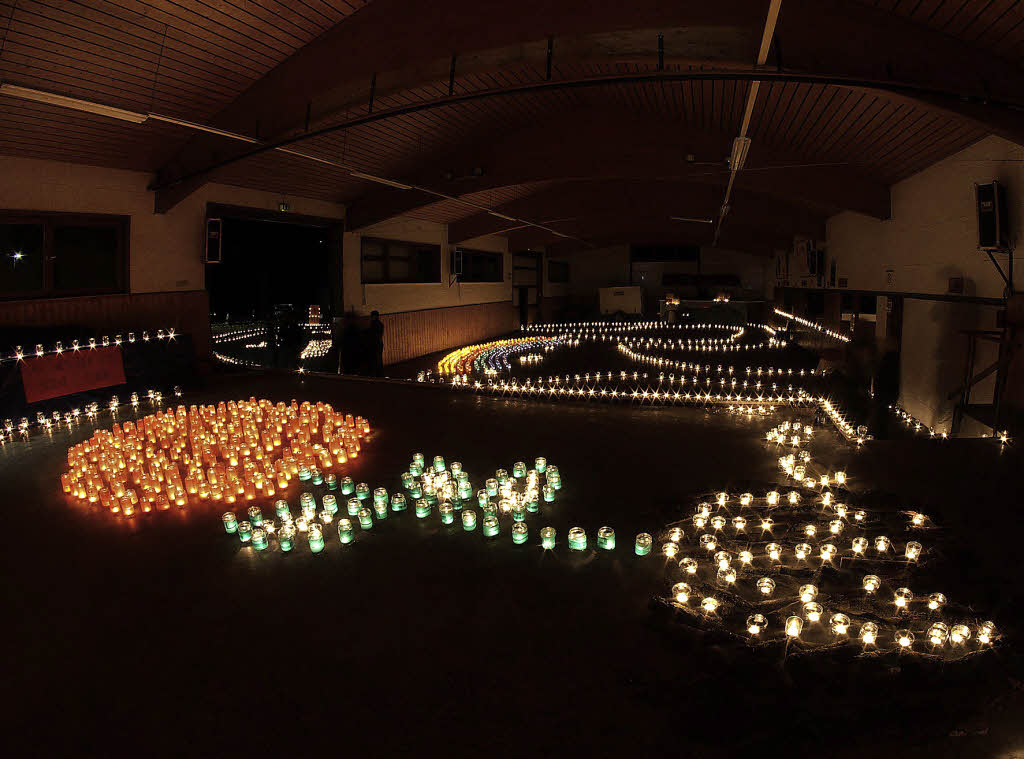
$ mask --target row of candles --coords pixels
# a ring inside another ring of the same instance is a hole
[[[289,404],[253,399],[207,406],[180,406],[95,432],[91,438],[67,449],[68,471],[61,476],[62,492],[87,503],[98,503],[112,513],[130,518],[138,511],[164,510],[196,501],[253,501],[258,497],[270,497],[287,488],[293,478],[316,483],[324,481],[324,472],[359,455],[361,443],[371,430],[365,419],[334,410],[329,404],[293,401]]]
[[[464,374],[472,372],[495,373],[499,370],[511,368],[507,357],[514,353],[542,350],[553,341],[561,342],[558,338],[544,337],[530,337],[495,340],[485,343],[469,345],[451,352],[443,357],[437,364],[438,372],[443,375]],[[492,361],[492,356],[496,358],[496,362]]]
[[[937,434],[935,429],[922,422],[907,411],[898,405],[893,404],[889,406],[889,410],[907,427],[917,433],[927,433],[929,437],[936,437],[944,440],[949,438],[949,434],[945,431]],[[991,435],[986,433],[981,436],[987,438],[990,437],[999,441],[1001,445],[1007,445],[1010,441],[1010,436],[1006,430],[994,431]],[[956,437],[963,437],[961,434]]]
[[[83,421],[95,423],[105,411],[115,419],[122,408],[130,405],[133,411],[137,411],[141,402],[139,393],[133,391],[126,402],[122,402],[116,394],[103,408],[98,402],[91,402],[82,407],[75,407],[62,413],[56,409],[48,416],[41,411],[37,411],[34,423],[24,416],[16,423],[10,418],[3,420],[0,438],[0,446],[17,434],[26,440],[34,428],[50,433],[57,429],[63,424],[69,429]],[[160,407],[164,397],[161,391],[150,389],[145,394],[148,401],[152,406]],[[180,386],[173,386],[173,397],[182,398],[183,392]]]
[[[119,346],[126,342],[133,345],[137,339],[135,332],[128,332],[126,340],[120,333],[111,338],[108,334],[98,338],[88,338],[84,345],[79,339],[69,340],[66,348],[64,341],[56,341],[53,348],[47,348],[42,344],[36,344],[33,351],[29,352],[20,345],[16,346],[12,354],[8,355],[0,355],[0,362],[21,361],[28,357],[42,357],[46,355],[61,355],[66,351],[73,353],[88,349],[93,350],[99,347]],[[148,330],[141,332],[141,340],[148,343],[151,339],[173,341],[177,336],[175,329],[171,328],[167,330],[158,329],[152,337]]]
[[[804,327],[818,332],[838,341],[846,343],[850,342],[850,338],[846,335],[828,328],[821,324],[793,314],[784,311],[776,307],[774,311],[775,314],[789,320],[796,322]]]

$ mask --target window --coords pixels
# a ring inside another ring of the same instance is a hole
[[[369,238],[361,238],[362,283],[367,284],[390,283],[440,283],[440,246]]]
[[[121,292],[127,291],[129,217],[99,215],[8,213],[0,212],[0,297],[9,299]]]
[[[462,256],[462,272],[461,281],[466,282],[503,282],[503,253],[497,253],[464,249],[460,249]],[[455,263],[455,250],[452,254],[452,272],[456,272]]]
[[[568,262],[549,260],[548,265],[548,280],[552,283],[567,283],[569,280],[569,266]]]

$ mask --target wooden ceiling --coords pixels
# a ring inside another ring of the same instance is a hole
[[[539,195],[543,200],[560,182],[646,180],[653,199],[664,187],[654,180],[684,179],[720,201],[728,171],[723,162],[740,127],[769,0],[719,0],[715,4],[637,0],[627,5],[609,0],[497,0],[482,7],[474,0],[424,3],[414,0],[0,0],[0,81],[123,108],[230,130],[267,143],[313,134],[289,146],[320,161],[271,150],[239,159],[251,145],[151,119],[136,124],[39,102],[0,95],[0,153],[153,172],[166,209],[207,180],[346,203],[359,223],[372,223],[396,212],[450,224]],[[779,24],[750,118],[751,157],[736,181],[745,191],[800,207],[817,216],[848,208],[884,215],[884,188],[991,133],[1024,137],[1024,117],[1012,108],[1024,102],[1024,0],[783,0]],[[448,195],[384,187],[350,176],[353,169]],[[383,118],[378,115],[411,106],[416,110]],[[368,117],[376,119],[331,131],[333,127]]]

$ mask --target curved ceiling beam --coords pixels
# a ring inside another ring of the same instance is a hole
[[[478,213],[448,225],[448,239],[451,244],[458,244],[476,237],[509,231],[517,224],[495,214],[520,219],[531,219],[558,229],[557,220],[586,217],[653,215],[717,219],[721,194],[720,188],[703,183],[679,181],[648,181],[610,180],[560,183],[497,207],[494,213]],[[732,213],[747,223],[809,236],[816,239],[824,239],[826,216],[775,199],[767,195],[747,190],[733,192]]]
[[[594,218],[589,237],[585,240],[552,240],[542,243],[549,256],[580,254],[614,245],[655,244],[711,246],[715,228],[710,225],[667,222],[663,219],[630,219],[618,223],[604,222]],[[740,224],[724,227],[717,247],[724,250],[733,250],[754,255],[769,257],[779,250],[793,249],[793,239],[780,236],[765,236],[762,230]],[[513,247],[512,250],[525,250],[529,248],[541,248],[542,244],[524,247]]]
[[[664,215],[616,217],[604,215],[584,215],[551,226],[575,239],[568,240],[546,231],[533,228],[525,228],[509,232],[509,249],[513,251],[532,250],[573,243],[581,248],[585,246],[597,247],[614,238],[623,243],[688,243],[711,246],[714,239],[714,225],[673,221]],[[717,247],[739,250],[769,256],[773,250],[792,248],[793,235],[760,222],[751,223],[733,220],[724,228]]]
[[[664,34],[664,61],[710,64],[720,70],[753,62],[765,8],[765,0],[720,0],[714,3],[666,3],[661,0],[637,0],[624,4],[607,0],[521,0],[481,4],[476,0],[424,3],[417,0],[377,0],[328,31],[258,81],[215,119],[214,127],[275,140],[340,119],[339,114],[353,108],[364,112],[372,96],[409,91],[447,81],[454,70],[456,91],[460,91],[458,76],[473,72],[508,70],[543,81],[548,68],[548,40],[553,38],[552,59],[557,65],[585,62],[658,64],[657,33]],[[1024,143],[1024,113],[990,106],[997,101],[1021,103],[1021,68],[893,13],[848,0],[786,0],[776,28],[775,74],[805,74],[898,91],[923,103],[987,124],[995,132]],[[189,175],[192,187],[202,183],[212,156],[225,153],[224,141],[204,134],[191,139],[158,173],[156,187],[165,188]],[[423,98],[423,92],[410,92],[412,98]]]
[[[551,180],[583,179],[677,180],[724,187],[730,175],[725,160],[731,149],[731,135],[700,130],[679,122],[650,115],[616,111],[579,109],[560,114],[496,141],[488,138],[426,163],[401,179],[411,185],[428,186],[454,196],[515,184]],[[744,170],[737,175],[736,187],[805,207],[824,216],[849,208],[881,219],[890,216],[889,187],[848,167],[807,165],[805,156],[757,142],[751,149]],[[360,229],[437,201],[437,197],[419,191],[384,188],[372,191],[348,208],[348,228]],[[482,174],[471,179],[476,168],[482,169]]]

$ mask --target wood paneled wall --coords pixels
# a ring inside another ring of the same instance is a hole
[[[204,290],[90,296],[82,297],[26,300],[0,302],[0,326],[81,326],[120,332],[165,329],[172,328],[191,337],[198,357],[206,357],[210,350],[209,294]]]
[[[384,364],[393,364],[431,353],[456,347],[508,333],[518,329],[518,314],[509,301],[493,303],[385,314],[380,315],[385,327]]]

